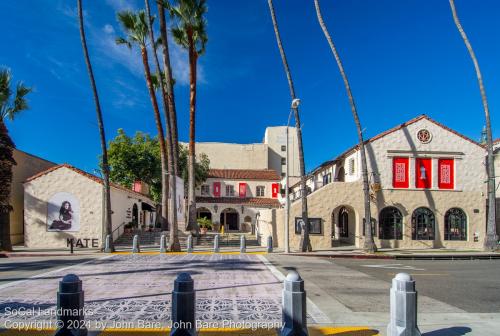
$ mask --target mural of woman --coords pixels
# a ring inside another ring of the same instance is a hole
[[[68,230],[71,228],[73,216],[73,212],[71,207],[71,203],[68,201],[64,201],[61,206],[59,212],[59,219],[57,220],[53,220],[52,224],[50,225],[49,229],[54,230]]]

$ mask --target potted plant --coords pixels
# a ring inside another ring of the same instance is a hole
[[[201,234],[206,234],[209,229],[210,231],[213,227],[212,221],[209,219],[205,217],[198,219],[198,222],[200,229]]]

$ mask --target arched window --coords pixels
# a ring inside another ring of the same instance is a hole
[[[402,240],[403,217],[401,213],[397,208],[393,207],[386,207],[380,212],[379,219],[379,239],[393,239]]]
[[[435,217],[432,211],[426,207],[417,208],[413,213],[412,218],[412,240],[434,240],[435,230]]]
[[[445,240],[467,240],[467,219],[464,211],[458,208],[450,208],[445,214],[444,221],[445,219]]]
[[[343,238],[345,238],[349,237],[348,227],[349,225],[349,217],[348,210],[344,207],[342,207],[339,212],[339,236]]]

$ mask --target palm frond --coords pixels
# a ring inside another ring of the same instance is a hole
[[[118,45],[125,45],[129,48],[132,48],[132,46],[131,42],[130,42],[126,39],[122,37],[118,37],[115,39],[115,43]]]

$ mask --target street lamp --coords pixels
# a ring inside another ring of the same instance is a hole
[[[290,163],[289,156],[289,129],[290,121],[293,110],[297,109],[300,104],[300,99],[294,98],[291,103],[291,108],[288,119],[286,131],[286,170],[285,189],[286,205],[284,229],[285,235],[285,253],[290,253],[289,238],[289,225],[290,207],[289,184],[289,161]]]

